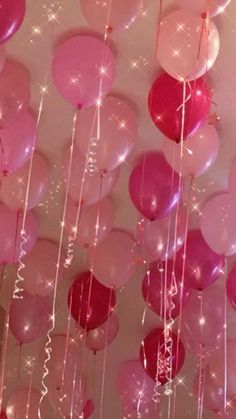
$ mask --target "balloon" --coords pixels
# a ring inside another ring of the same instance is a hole
[[[210,287],[201,293],[192,292],[183,312],[182,317],[182,336],[185,343],[190,351],[198,355],[202,350],[209,351],[216,348],[219,344],[223,336],[224,326],[224,296],[219,289]]]
[[[88,271],[79,274],[75,279],[69,291],[68,298],[68,304],[73,318],[78,322],[80,326],[88,331],[95,329],[104,323],[113,311],[116,304],[116,295],[114,290],[109,289],[103,285]]]
[[[26,202],[26,196],[28,183],[28,179],[30,167],[29,161],[25,166],[14,173],[8,175],[3,178],[1,186],[1,197],[3,202],[11,209],[17,211],[25,208]],[[42,202],[47,192],[49,185],[49,169],[47,161],[39,154],[35,152],[33,159],[29,188],[29,196],[27,202],[27,210],[32,209]]]
[[[13,123],[6,128],[0,129],[0,171],[6,174],[16,171],[23,167],[30,158],[32,154],[34,146],[36,135],[36,122],[31,115],[27,112],[23,112],[21,116]]]
[[[13,61],[7,60],[6,64],[0,74],[0,127],[1,129],[15,122],[17,118],[19,118],[23,111],[28,107],[30,100],[30,84],[29,75],[26,69],[22,65],[18,63]]]
[[[163,319],[175,318],[179,316],[182,306],[184,306],[188,299],[189,295],[189,290],[183,286],[182,280],[181,271],[177,271],[173,265],[173,261],[169,260],[167,266],[167,272],[165,268],[165,263],[159,264],[156,262],[152,264],[148,270],[148,272],[144,277],[142,285],[142,291],[144,299],[152,310]]]
[[[181,145],[168,141],[164,141],[163,146],[163,152],[166,159],[169,164],[175,171],[184,176],[192,176],[197,177],[203,174],[215,163],[219,150],[219,137],[217,132],[213,125],[206,124],[200,128],[196,133],[186,139],[183,145],[183,155],[181,158]]]
[[[125,102],[117,97],[109,96],[102,101],[99,111],[97,108],[86,109],[78,112],[76,130],[76,134],[77,144],[84,156],[88,158],[90,170],[95,172],[112,170],[123,163],[127,158],[134,146],[137,138],[137,119],[134,110]],[[97,133],[98,124],[97,119],[99,119],[99,133]]]
[[[234,309],[236,309],[236,266],[234,266],[228,276],[226,285],[228,298],[230,302]]]
[[[7,418],[10,419],[20,419],[24,418],[31,419],[38,419],[38,411],[39,403],[41,398],[41,394],[39,390],[32,388],[24,388],[17,390],[11,394],[7,402],[6,408]]]
[[[235,419],[235,410],[230,410],[232,409],[226,411],[228,412],[225,413],[221,411],[219,414],[216,413],[213,419]]]
[[[194,80],[205,74],[214,64],[219,53],[220,41],[218,30],[214,23],[208,19],[193,15],[186,11],[182,10],[178,10],[168,15],[161,21],[158,48],[158,59],[161,66],[170,76],[178,80]]]
[[[150,152],[141,156],[141,157],[132,171],[129,180],[129,191],[131,199],[138,210],[147,218],[152,221],[167,216],[176,206],[180,198],[180,195],[182,190],[178,175],[172,172],[171,168],[166,162],[163,155],[158,152]]]
[[[95,411],[95,407],[93,401],[91,400],[87,400],[85,403],[85,404],[83,408],[83,414],[84,419],[88,419],[94,412]]]
[[[0,263],[13,263],[18,261],[22,253],[23,257],[26,254],[34,247],[37,238],[38,228],[38,224],[35,216],[32,212],[28,212],[26,216],[25,229],[25,234],[26,238],[21,237],[23,217],[23,214],[21,213],[14,212],[6,207],[4,204],[0,204],[0,241],[1,245],[0,258]]]
[[[156,79],[151,88],[148,101],[149,111],[154,123],[165,136],[176,142],[180,142],[183,129],[183,139],[185,139],[189,136],[192,135],[204,124],[208,117],[210,111],[212,94],[208,86],[202,78],[194,81],[186,83],[186,93],[184,96],[184,83],[176,80],[168,75],[164,73]],[[185,102],[185,110],[184,125],[182,124],[183,104]]]
[[[22,286],[27,293],[33,296],[45,296],[51,293],[55,287],[55,283],[57,268],[57,264],[59,249],[57,245],[50,241],[43,239],[39,239],[36,244],[32,251],[21,260],[24,265],[24,274],[23,272],[24,281],[22,282]],[[62,248],[62,253],[60,261],[60,266],[57,281],[58,283],[62,281],[64,274],[64,267],[63,262],[65,259],[65,255]]]
[[[234,160],[231,166],[229,174],[229,182],[228,180],[229,186],[229,190],[230,192],[233,196],[234,198],[236,195],[236,160]]]
[[[139,412],[138,411],[139,415],[138,417],[141,419],[158,419],[161,417],[159,416],[160,412],[159,403],[156,403],[152,401],[152,403],[147,406],[140,411]],[[137,410],[135,413],[135,411],[130,409],[129,406],[124,406],[124,410],[122,418],[125,419],[137,419]]]
[[[87,247],[94,246],[98,244],[104,240],[111,230],[113,223],[113,217],[114,219],[112,203],[109,199],[106,198],[93,205],[83,205],[81,209],[81,213],[79,215],[79,220],[78,227],[76,227],[76,222],[78,209],[78,205],[74,203],[71,199],[68,199],[67,209],[66,214],[66,220],[65,227],[69,234],[73,236],[76,230],[76,241],[81,245]]]
[[[12,299],[10,310],[9,325],[11,331],[13,335],[17,340],[21,344],[29,343],[33,342],[41,337],[46,333],[50,326],[51,310],[51,306],[50,301],[47,297],[43,297],[31,296],[25,292],[21,292],[22,298]]]
[[[0,47],[0,74],[3,69],[6,61],[6,56],[5,49],[2,47]]]
[[[198,400],[200,394],[199,391],[199,382],[201,379],[201,387],[200,385],[201,395],[203,392],[203,407],[214,412],[224,410],[224,386],[222,387],[219,386],[215,377],[211,372],[208,365],[204,369],[202,378],[200,378],[198,373],[195,377],[193,385],[193,393]]]
[[[88,204],[93,204],[99,201],[110,193],[114,187],[118,179],[119,175],[119,168],[113,170],[107,173],[103,174],[94,173],[90,174],[86,166],[86,163],[80,152],[77,148],[74,148],[71,171],[71,174],[69,188],[69,193],[71,197],[74,201],[78,203],[81,197],[83,203]],[[64,154],[62,165],[62,173],[64,182],[66,183],[68,176],[69,165],[70,157],[70,150],[68,149]]]
[[[78,109],[86,108],[95,105],[103,97],[108,93],[112,86],[115,76],[115,60],[113,55],[106,43],[97,38],[86,35],[75,36],[67,40],[57,48],[53,61],[52,68],[52,74],[53,80],[60,94],[70,103]]]
[[[208,200],[203,208],[201,213],[200,222],[201,231],[204,239],[210,248],[216,253],[227,256],[233,255],[236,251],[236,229],[235,216],[236,206],[230,194],[226,193],[222,193]]]
[[[135,264],[132,250],[135,244],[133,238],[126,233],[121,231],[112,231],[101,244],[96,247],[95,251],[91,250],[91,256],[93,269],[93,273],[100,283],[107,287],[115,288],[119,288],[125,285],[135,272],[136,267]]]
[[[109,345],[110,345],[117,335],[118,334],[119,326],[119,319],[118,317],[114,312],[108,319],[107,321],[97,328],[88,332],[86,338],[86,346],[90,349],[95,352],[100,351],[104,349]]]
[[[14,35],[22,24],[25,14],[25,0],[1,0],[0,3],[0,44],[4,43]]]
[[[176,0],[179,6],[187,10],[196,14],[199,14],[208,13],[211,17],[223,12],[224,10],[228,5],[231,1],[232,0],[196,0],[193,2],[189,2],[189,0]]]
[[[158,380],[162,385],[168,382],[170,378],[174,378],[178,374],[182,367],[184,363],[185,357],[185,351],[184,346],[182,342],[175,333],[169,331],[169,336],[165,337],[165,333],[164,329],[160,328],[156,328],[151,331],[143,340],[140,349],[140,358],[144,368],[149,376],[150,376],[156,381]],[[172,354],[169,353],[168,346],[171,339],[172,343]]]
[[[94,30],[99,31],[105,34],[106,32],[111,33],[125,29],[126,29],[130,26],[137,16],[140,8],[141,4],[140,0],[112,0],[112,3],[104,2],[100,0],[96,2],[93,0],[81,0],[81,6],[84,16],[89,24]]]
[[[177,255],[176,268],[182,273],[183,261],[185,259],[184,275],[185,279],[185,284],[186,286],[200,291],[208,287],[218,279],[224,267],[224,257],[215,253],[207,244],[203,238],[200,230],[194,230],[189,232],[187,239],[186,250],[185,254],[183,247]]]

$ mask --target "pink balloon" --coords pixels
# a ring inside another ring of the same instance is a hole
[[[158,57],[161,67],[172,77],[179,80],[193,80],[199,78],[209,70],[214,64],[219,52],[220,44],[219,34],[217,28],[213,22],[191,14],[183,10],[179,10],[167,15],[161,22],[158,49]]]
[[[13,263],[18,261],[21,254],[22,253],[26,254],[31,251],[35,244],[37,237],[38,229],[38,225],[37,220],[35,216],[32,212],[28,212],[26,216],[25,233],[27,240],[21,237],[22,224],[23,220],[23,214],[21,213],[14,212],[6,207],[4,204],[0,204],[0,240],[1,246],[0,259],[0,263]]]
[[[222,255],[229,256],[236,253],[236,225],[235,221],[236,205],[231,195],[227,193],[222,193],[212,198],[206,203],[201,212],[200,223],[201,230],[203,237],[210,248],[217,253]]]
[[[13,123],[7,127],[0,130],[0,171],[6,174],[10,172],[14,172],[18,170],[23,167],[30,158],[32,154],[34,146],[36,135],[36,122],[31,115],[27,112],[23,112],[21,116]]]
[[[20,344],[30,343],[37,340],[41,337],[46,333],[50,326],[51,310],[51,306],[50,301],[47,297],[43,297],[31,296],[24,291],[21,295],[23,298],[12,299],[10,310],[9,325],[11,332]]]
[[[235,199],[236,195],[236,160],[234,160],[231,166],[229,174],[229,181],[228,179],[229,186],[229,190],[231,194],[232,194]]]
[[[113,169],[122,164],[127,158],[134,146],[137,138],[137,119],[134,110],[125,102],[117,97],[109,96],[102,101],[99,111],[98,108],[86,109],[78,112],[76,130],[76,134],[77,144],[83,155],[88,157],[90,170],[95,172],[100,171],[108,171]],[[99,134],[97,132],[97,122],[98,118],[100,127]]]
[[[159,419],[160,417],[160,408],[159,403],[151,402],[151,404],[150,404],[144,408],[139,412],[139,416],[138,417],[141,419]],[[136,412],[128,406],[124,406],[122,419],[137,419],[137,413],[138,412]]]
[[[226,285],[228,298],[230,302],[234,309],[236,309],[236,266],[234,266],[228,276]]]
[[[129,180],[129,191],[131,199],[136,207],[144,216],[150,220],[160,219],[168,215],[176,206],[180,198],[180,195],[182,191],[181,183],[179,181],[179,176],[171,170],[170,166],[166,162],[163,155],[158,152],[149,152],[149,153],[142,155],[131,173]]]
[[[211,17],[223,12],[224,10],[228,5],[231,1],[232,0],[196,0],[193,2],[188,1],[190,0],[176,0],[179,6],[187,10],[196,14],[199,14],[208,13]]]
[[[112,228],[114,216],[111,201],[106,198],[93,205],[83,205],[79,217],[79,222],[76,228],[76,222],[78,209],[78,205],[74,203],[71,198],[68,201],[66,216],[66,222],[65,227],[69,234],[73,236],[76,230],[76,241],[81,245],[88,247],[94,246],[98,244],[104,240],[111,230]]]
[[[92,400],[87,400],[85,403],[85,404],[83,408],[83,412],[84,418],[82,419],[87,419],[94,413],[95,409],[95,408],[94,404]]]
[[[235,419],[236,412],[234,411],[236,410],[227,409],[227,411],[225,414],[222,410],[219,414],[215,414],[213,418],[211,419]]]
[[[135,272],[135,264],[132,250],[135,243],[131,236],[124,232],[118,231],[112,231],[102,243],[96,247],[95,252],[91,251],[93,274],[97,279],[100,282],[107,287],[119,288],[125,285],[127,282]]]
[[[215,163],[219,150],[219,137],[217,132],[213,125],[206,124],[197,130],[195,134],[187,138],[183,145],[183,155],[181,158],[181,144],[178,144],[172,141],[165,140],[163,143],[163,152],[168,163],[175,171],[184,176],[192,176],[197,177],[203,174]]]
[[[86,166],[86,163],[79,150],[76,147],[74,150],[72,164],[70,181],[69,188],[69,193],[71,197],[74,201],[78,203],[81,197],[83,203],[88,204],[93,204],[99,201],[110,193],[114,187],[118,179],[119,173],[119,168],[113,170],[113,171],[103,174],[94,173],[90,174]],[[70,157],[70,150],[68,149],[64,154],[62,165],[62,174],[64,182],[66,183],[68,176],[69,165]]]
[[[119,320],[118,316],[114,313],[112,313],[112,314],[107,320],[107,321],[97,328],[92,330],[87,333],[86,340],[86,346],[94,352],[100,351],[104,349],[109,345],[110,345],[117,335],[119,330]]]
[[[6,56],[5,49],[2,47],[0,47],[0,74],[1,72],[2,71],[6,61]]]
[[[8,419],[21,419],[25,418],[30,419],[34,419],[38,418],[38,411],[39,403],[41,398],[41,394],[39,390],[32,388],[24,388],[17,390],[11,394],[7,402],[6,407],[6,413]]]
[[[24,263],[24,269],[23,273],[24,281],[22,282],[22,286],[27,293],[33,296],[45,296],[51,294],[55,286],[56,273],[57,269],[57,262],[59,249],[57,245],[50,241],[45,239],[41,239],[37,241],[35,246],[31,252],[23,258],[22,263]],[[64,267],[63,263],[65,259],[65,254],[62,249],[61,261],[58,278],[57,279],[58,283],[62,281],[64,274]]]
[[[94,29],[103,33],[111,33],[122,30],[128,28],[138,15],[139,9],[141,5],[141,0],[112,0],[112,3],[106,2],[101,1],[101,0],[94,2],[94,0],[81,0],[81,5],[82,11],[84,15],[90,26]]]
[[[96,104],[99,100],[107,94],[111,88],[115,77],[115,60],[113,55],[106,43],[95,37],[84,35],[75,36],[66,41],[58,47],[54,56],[52,67],[52,72],[53,80],[58,90],[63,97],[74,106],[79,109],[86,108]]]
[[[215,375],[211,373],[209,366],[205,366],[202,377],[199,377],[199,372],[195,377],[193,385],[193,394],[198,400],[203,391],[203,406],[204,408],[215,412],[224,410],[224,387],[218,385]],[[200,389],[199,393],[199,381],[201,380]]]
[[[0,44],[5,42],[13,36],[17,31],[21,25],[23,21],[25,14],[25,0],[1,0],[0,3]]]
[[[49,186],[49,167],[46,159],[36,152],[33,158],[32,168],[30,177],[29,194],[28,199],[26,204],[26,196],[28,183],[28,179],[30,167],[30,162],[16,172],[4,177],[1,186],[1,197],[3,202],[11,209],[17,211],[24,209],[27,203],[27,211],[35,207],[44,200]]]

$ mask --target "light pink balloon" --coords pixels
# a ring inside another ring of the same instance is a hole
[[[232,0],[196,0],[192,2],[188,0],[176,0],[179,6],[189,11],[197,14],[208,13],[211,17],[223,12],[224,10],[228,5],[231,1]]]
[[[224,410],[224,387],[220,386],[216,379],[215,375],[211,373],[209,366],[207,365],[204,369],[202,377],[199,376],[199,373],[195,375],[193,386],[193,393],[197,400],[203,393],[203,407],[214,412]],[[198,382],[201,381],[201,384]]]
[[[70,181],[69,188],[69,193],[72,199],[77,203],[79,202],[81,197],[84,204],[93,204],[99,201],[110,193],[114,187],[118,179],[119,173],[119,168],[113,170],[113,171],[103,174],[93,173],[89,173],[87,168],[86,163],[81,153],[76,146],[74,149],[72,164]],[[66,182],[68,178],[68,174],[70,158],[70,150],[68,149],[64,154],[62,165],[62,174],[64,182]]]
[[[172,77],[179,80],[193,80],[198,78],[207,72],[213,65],[218,55],[220,46],[220,42],[218,30],[213,22],[191,14],[183,10],[178,10],[165,17],[161,22],[158,49],[158,57],[161,67]]]
[[[22,167],[28,161],[32,154],[36,136],[36,122],[33,118],[30,113],[26,112],[22,112],[22,115],[15,121],[10,125],[5,128],[0,129],[0,171],[5,173],[14,172]]]
[[[76,241],[81,245],[88,247],[96,245],[103,241],[110,231],[113,225],[114,218],[113,213],[113,208],[110,200],[106,198],[93,205],[85,205],[81,207],[81,212],[79,216],[79,221],[78,226],[76,229],[76,222],[78,209],[78,205],[71,199],[68,200],[66,215],[66,222],[65,227],[69,234],[73,236],[77,230]]]
[[[27,191],[30,166],[30,162],[20,169],[19,170],[4,177],[1,186],[1,197],[3,202],[11,209],[17,211],[24,209],[27,204],[27,210],[32,209],[42,202],[47,192],[49,185],[49,167],[46,159],[36,152],[33,158],[32,168],[30,176],[29,193],[28,199],[26,204],[26,195]]]
[[[25,388],[17,390],[11,394],[7,402],[6,407],[6,413],[8,419],[38,419],[38,411],[39,403],[41,398],[41,394],[39,390],[32,388]]]
[[[38,230],[38,225],[37,220],[33,212],[29,212],[26,216],[25,231],[26,238],[24,240],[21,236],[23,218],[23,214],[15,212],[6,207],[4,204],[0,204],[0,241],[1,245],[0,258],[0,263],[13,263],[19,260],[20,255],[24,252],[23,256],[33,249],[37,238]]]
[[[118,231],[112,231],[101,244],[96,247],[95,251],[91,250],[91,257],[93,273],[97,280],[107,287],[119,288],[125,285],[125,284],[135,272],[136,268],[132,249],[134,248],[135,243],[131,236],[124,232]]]
[[[22,282],[22,286],[27,293],[34,296],[45,296],[51,293],[55,287],[55,283],[57,267],[57,262],[59,249],[57,245],[50,241],[45,239],[41,239],[37,241],[35,246],[31,252],[23,258],[22,263],[24,263],[24,281]],[[65,254],[62,249],[61,261],[58,278],[57,279],[58,283],[62,281],[64,273],[64,266]]]
[[[6,55],[4,47],[1,46],[0,49],[0,73],[3,69],[6,61]]]
[[[163,145],[163,152],[168,163],[173,169],[184,176],[192,176],[197,177],[205,173],[214,163],[218,155],[220,143],[219,142],[219,137],[217,132],[213,125],[207,124],[198,129],[196,133],[192,136],[187,138],[183,145],[183,154],[181,158],[181,145],[169,140],[164,140]]]
[[[84,35],[75,36],[67,40],[57,48],[54,57],[52,67],[52,72],[53,80],[58,90],[63,97],[74,106],[79,109],[85,108],[94,105],[103,97],[108,93],[112,86],[115,76],[115,60],[111,51],[105,42],[95,37]]]
[[[119,326],[119,320],[118,316],[114,313],[108,318],[108,320],[96,329],[92,330],[87,333],[86,340],[86,346],[90,349],[95,352],[100,351],[104,349],[109,345],[110,345],[117,335],[118,334]]]
[[[200,223],[201,230],[203,237],[208,245],[214,252],[227,256],[233,255],[236,251],[236,225],[235,221],[236,205],[231,195],[227,193],[223,193],[214,197],[207,201],[201,212]]]

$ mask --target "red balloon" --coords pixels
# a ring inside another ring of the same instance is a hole
[[[227,281],[226,285],[228,298],[230,302],[234,309],[236,309],[236,266],[234,266],[229,275],[227,279]]]
[[[112,313],[116,303],[116,296],[115,291],[102,285],[89,271],[78,274],[69,291],[68,298],[68,303],[72,316],[79,324],[83,328],[89,331],[95,329],[105,322],[111,313]]]
[[[187,239],[187,244],[185,262],[185,286],[201,291],[209,286],[217,280],[219,276],[221,271],[224,267],[224,257],[221,255],[215,253],[207,244],[203,238],[200,230],[194,230],[189,232]],[[183,246],[177,256],[176,268],[181,272],[182,272],[184,253]]]
[[[179,142],[181,139],[183,99],[183,82],[177,80],[164,73],[156,79],[150,90],[148,102],[149,111],[154,123],[165,136],[174,141]],[[184,139],[195,132],[206,120],[210,111],[211,101],[211,92],[208,86],[201,77],[199,79],[186,83],[185,108],[184,133]]]
[[[144,339],[141,345],[140,350],[140,358],[144,368],[149,376],[151,376],[156,382],[157,378],[162,385],[168,382],[170,378],[174,378],[178,374],[182,367],[184,363],[185,357],[185,350],[184,346],[182,342],[175,333],[169,331],[169,336],[172,340],[172,344],[171,355],[167,348],[168,343],[166,343],[167,339],[164,334],[165,333],[164,329],[160,328],[156,328],[151,331]]]
[[[12,37],[19,28],[24,18],[25,14],[25,0],[0,0],[0,44],[5,42]]]
[[[158,152],[151,152],[141,156],[141,157],[131,174],[129,180],[129,191],[131,199],[136,207],[144,216],[150,220],[160,219],[168,215],[171,210],[175,208],[180,198],[182,188],[179,188],[180,183],[178,174],[172,170],[166,161],[162,153]]]

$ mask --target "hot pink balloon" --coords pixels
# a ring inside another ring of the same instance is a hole
[[[135,264],[132,250],[135,243],[132,237],[125,232],[117,231],[112,231],[102,243],[96,247],[95,252],[91,251],[91,255],[93,263],[93,273],[97,280],[107,287],[119,288],[125,285],[135,272],[136,267]]]
[[[100,351],[104,349],[109,345],[110,345],[117,335],[119,330],[119,320],[118,316],[114,313],[112,313],[112,314],[107,320],[107,321],[97,328],[92,330],[87,333],[86,340],[86,346],[94,352]]]
[[[133,109],[125,102],[117,97],[109,96],[102,101],[99,111],[97,108],[86,109],[78,112],[76,130],[76,134],[77,144],[84,156],[88,156],[88,159],[91,170],[98,171],[108,171],[113,169],[122,164],[127,158],[130,152],[133,148],[137,139],[137,118]],[[99,135],[97,132],[97,121],[98,117],[100,126]]]
[[[33,249],[37,238],[38,230],[38,225],[37,220],[35,216],[32,212],[28,212],[26,216],[25,229],[25,240],[21,237],[23,217],[23,214],[15,212],[9,209],[2,203],[0,206],[0,240],[1,246],[0,259],[0,263],[13,263],[18,261],[21,254],[21,249],[24,254],[26,254]]]
[[[207,201],[201,212],[200,223],[201,230],[203,237],[210,248],[216,253],[227,256],[233,255],[236,251],[236,225],[235,221],[236,205],[231,195],[227,193],[221,193]]]
[[[17,340],[20,344],[24,344],[34,342],[45,334],[48,330],[50,326],[51,312],[51,305],[50,301],[47,297],[43,297],[31,296],[25,292],[23,292],[20,294],[23,298],[12,299],[10,310],[9,326],[12,334]]]
[[[93,204],[99,201],[110,193],[114,187],[118,179],[119,173],[119,168],[104,174],[94,173],[89,173],[87,167],[86,162],[78,148],[75,147],[74,150],[72,164],[70,181],[69,186],[69,193],[72,199],[77,203],[81,200],[85,204]],[[70,150],[67,150],[64,154],[62,165],[62,174],[64,182],[66,183],[68,176],[69,165],[70,157]]]
[[[217,132],[213,125],[207,124],[197,130],[195,134],[187,138],[183,145],[183,154],[181,158],[181,144],[177,144],[171,141],[165,140],[163,143],[163,152],[168,163],[175,171],[184,176],[192,176],[197,177],[205,173],[215,162],[219,151],[219,137]]]
[[[86,108],[96,104],[99,100],[107,94],[111,88],[115,77],[115,60],[113,55],[106,43],[95,37],[84,35],[75,36],[66,41],[58,47],[55,53],[52,66],[52,72],[53,80],[60,94],[70,103],[78,109]]]
[[[11,394],[7,402],[6,407],[6,413],[8,419],[21,419],[25,418],[30,419],[34,419],[38,418],[38,413],[39,403],[41,398],[41,394],[39,390],[32,388],[23,388],[18,390]]]
[[[23,167],[17,171],[4,177],[1,186],[1,197],[3,202],[11,209],[17,211],[24,209],[27,204],[27,211],[33,208],[43,201],[47,192],[49,185],[49,168],[47,160],[39,154],[35,153],[33,158],[32,169],[30,175],[29,194],[28,199],[26,202],[27,195],[28,181],[30,166],[30,161]]]
[[[208,364],[204,369],[202,377],[199,377],[199,372],[195,377],[193,385],[193,393],[197,400],[203,393],[203,407],[208,410],[216,412],[219,411],[219,412],[224,410],[224,386],[219,386],[216,379],[215,375],[211,372]],[[199,380],[201,383],[199,387]]]
[[[220,13],[224,12],[224,9],[228,6],[231,1],[232,0],[196,0],[193,2],[188,1],[190,0],[176,0],[177,4],[184,9],[185,9],[196,14],[198,14],[209,13],[210,17],[215,16]]]
[[[25,0],[1,0],[0,3],[0,44],[5,42],[13,36],[17,31],[21,25],[23,21],[25,14]]]
[[[70,235],[74,236],[76,231],[76,241],[81,245],[88,247],[94,246],[98,244],[104,240],[111,230],[113,225],[113,209],[111,201],[106,198],[93,205],[83,205],[81,208],[81,212],[79,215],[79,222],[76,228],[76,222],[78,210],[78,205],[71,199],[68,200],[66,215],[66,222],[65,227]]]

